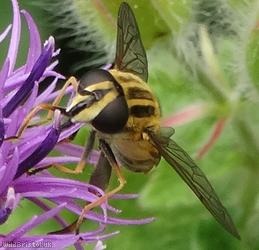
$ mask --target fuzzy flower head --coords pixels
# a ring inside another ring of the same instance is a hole
[[[80,216],[82,210],[77,201],[81,200],[88,203],[95,201],[98,197],[96,194],[104,195],[102,190],[89,184],[73,180],[58,178],[53,176],[46,170],[34,175],[28,175],[29,170],[57,164],[77,163],[84,149],[64,140],[80,128],[83,124],[76,124],[65,130],[61,129],[62,118],[59,112],[55,112],[53,120],[50,124],[36,125],[26,128],[21,138],[14,140],[4,140],[7,138],[15,136],[22,123],[31,110],[40,104],[51,102],[59,94],[55,89],[57,81],[65,78],[54,70],[58,62],[56,58],[60,51],[55,49],[54,38],[50,37],[42,46],[39,33],[35,24],[29,13],[20,9],[16,0],[12,0],[13,12],[13,22],[0,35],[0,42],[4,41],[10,33],[9,49],[0,71],[0,178],[0,227],[4,227],[22,200],[27,199],[38,206],[43,210],[42,214],[33,216],[29,221],[4,235],[0,233],[0,243],[3,248],[27,249],[32,248],[47,249],[45,248],[63,249],[73,244],[78,249],[82,249],[81,243],[96,243],[95,249],[105,249],[102,240],[110,237],[119,232],[113,232],[105,235],[103,232],[107,224],[141,224],[149,222],[153,219],[133,220],[118,219],[108,215],[107,211],[118,213],[119,211],[105,203],[100,206],[102,213],[90,211],[84,216],[98,225],[96,230],[76,234],[72,232],[67,234],[52,234],[32,235],[27,234],[29,231],[48,220],[53,219],[63,228],[69,224],[58,214],[65,209]],[[18,68],[15,67],[18,53],[21,29],[21,17],[25,18],[29,32],[30,42],[25,64]],[[89,163],[96,164],[99,156],[98,152],[92,152],[88,159]],[[135,195],[113,195],[114,199],[124,199],[135,198]],[[50,83],[41,94],[38,90],[39,86],[46,84],[46,78]],[[54,149],[60,156],[47,156]],[[72,92],[70,87],[67,92]]]

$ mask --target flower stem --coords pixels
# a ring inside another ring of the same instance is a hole
[[[252,170],[256,169],[256,163],[258,160],[259,150],[259,146],[256,140],[256,137],[251,129],[248,125],[246,121],[239,118],[234,119],[234,123],[237,129],[239,134],[242,141],[242,145],[245,145],[246,155],[247,156],[249,160],[249,164],[248,165]]]
[[[239,118],[234,119],[234,125],[235,125],[240,135],[241,140],[241,144],[245,146],[244,148],[246,151],[246,159],[245,157],[246,162],[245,167],[247,168],[248,176],[244,186],[242,195],[241,196],[241,202],[243,210],[240,219],[240,223],[242,228],[244,228],[249,218],[253,214],[252,212],[254,209],[256,202],[258,192],[259,188],[258,176],[259,172],[258,164],[259,146],[255,138],[256,138],[246,121]]]
[[[259,172],[258,169],[254,169],[254,171],[249,171],[248,176],[248,178],[245,183],[246,183],[246,185],[243,189],[243,192],[241,198],[242,209],[242,213],[240,217],[240,226],[241,228],[245,228],[245,226],[250,217],[253,213],[253,211],[255,208],[256,201],[259,188],[258,176]]]

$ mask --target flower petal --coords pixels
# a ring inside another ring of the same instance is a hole
[[[4,90],[3,92],[4,86],[8,76],[8,72],[10,67],[10,61],[8,57],[5,61],[3,66],[0,72],[0,100],[2,100],[4,96]]]
[[[45,211],[48,211],[52,209],[41,200],[37,198],[33,197],[35,198],[26,198],[41,208]],[[62,226],[65,227],[67,226],[67,223],[58,215],[56,215],[52,217]]]
[[[52,82],[37,98],[35,105],[37,105],[44,102],[47,102],[47,99],[49,95],[53,92],[56,87],[57,81],[60,79],[56,77],[55,78]]]
[[[111,233],[103,235],[87,236],[89,237],[84,236],[84,234],[80,234],[80,239],[81,237],[84,241],[89,242],[95,242],[99,240],[104,240],[109,238],[120,233],[119,231],[116,231]]]
[[[101,250],[106,249],[106,245],[103,245],[103,242],[99,240],[98,241],[94,249],[95,250]]]
[[[9,242],[10,246],[15,246],[13,247],[7,247],[9,248],[7,249],[32,250],[36,250],[57,249],[59,250],[66,249],[70,246],[74,244],[79,240],[79,236],[77,235],[61,235],[57,236],[49,235],[34,235],[32,236],[25,236],[19,239],[13,239],[12,242]],[[0,244],[3,242],[7,242],[5,238],[4,238],[0,236]],[[2,238],[2,242],[1,243],[1,238]]]
[[[56,164],[60,164],[73,163],[77,163],[81,160],[80,159],[79,157],[65,156],[59,156],[57,157],[45,157],[45,159],[44,159],[35,166],[35,168],[39,168],[41,167],[48,166]]]
[[[0,117],[0,147],[2,145],[5,135],[5,130],[4,123],[2,117]]]
[[[44,101],[49,101],[54,99],[58,96],[60,92],[58,91],[56,91],[54,92],[48,96],[46,100]],[[70,86],[66,89],[65,93],[66,94],[64,95],[69,94],[73,92],[73,88],[74,87]]]
[[[19,75],[15,73],[16,74],[11,75],[6,81],[4,88],[4,93],[6,94],[11,91],[21,86],[28,77],[29,75],[29,73],[25,74]]]
[[[49,196],[49,197],[53,197],[64,196],[77,198],[89,201],[96,200],[97,196],[91,192],[88,191],[89,187],[102,195],[105,193],[102,190],[94,186],[87,183],[82,183],[78,181],[60,178],[52,177],[30,176],[26,178],[22,178],[16,181],[14,185],[15,189],[17,193],[21,193],[24,195],[30,192],[41,192]]]
[[[38,92],[38,82],[35,82],[35,83],[33,87],[32,91],[25,103],[23,105],[23,110],[26,114],[30,112],[32,107],[34,106],[36,98],[37,98]]]
[[[15,179],[22,175],[22,174],[26,172],[35,165],[47,156],[54,147],[58,140],[60,133],[61,132],[57,129],[53,127],[50,131],[46,138],[44,140],[29,157],[24,160],[19,164],[17,173],[16,174],[14,178]]]
[[[19,116],[18,114],[21,114],[19,109],[18,109],[13,113],[13,117],[11,121],[11,122],[5,130],[5,136],[8,137],[9,137],[15,134],[17,129]],[[3,159],[7,159],[9,153],[12,148],[12,142],[8,141],[4,141],[2,147],[2,155]]]
[[[73,125],[67,129],[63,131],[62,132],[60,136],[59,141],[63,141],[62,140],[67,138],[71,135],[77,131],[83,126],[86,124],[82,123],[78,123]]]
[[[7,117],[27,98],[31,91],[34,85],[35,81],[37,81],[41,78],[51,59],[52,58],[53,48],[54,45],[52,39],[49,39],[49,41],[44,48],[43,51],[38,59],[34,65],[32,70],[28,77],[20,88],[7,104],[5,106],[3,109],[3,117]]]
[[[9,208],[3,208],[1,209],[0,210],[0,225],[5,223],[11,213],[11,209]]]
[[[89,211],[85,216],[87,219],[101,223],[108,224],[127,225],[136,225],[147,224],[152,222],[156,219],[152,217],[151,218],[137,219],[121,219],[108,216],[106,221],[103,215],[97,213],[92,211]],[[79,215],[81,214],[82,208],[76,204],[71,202],[67,202],[67,204],[66,209],[67,209],[74,213]],[[64,202],[64,199],[60,197],[61,198],[49,199],[56,204],[60,204]]]
[[[19,153],[17,147],[16,147],[13,154],[12,158],[7,165],[5,172],[1,180],[0,181],[0,193],[1,195],[5,191],[8,186],[8,185],[14,177],[16,173],[18,166],[19,157]]]
[[[77,157],[79,157],[80,158],[83,152],[84,148],[84,147],[77,145],[75,145],[71,143],[65,143],[63,142],[56,145],[55,149],[61,152],[66,155]],[[100,154],[101,153],[96,150],[92,150],[87,160],[88,163],[91,164],[96,164],[99,158]]]
[[[17,200],[17,197],[19,201],[19,199],[20,198],[15,195],[14,187],[9,187],[6,194],[4,195],[6,196],[5,199],[4,204],[2,204],[2,208],[0,208],[0,225],[6,222],[6,221],[10,215],[12,211],[15,208]]]
[[[6,241],[13,241],[15,238],[16,240],[18,239],[24,235],[25,233],[29,231],[36,226],[55,216],[57,214],[66,206],[66,203],[64,203],[38,216],[33,216],[31,220],[20,227],[9,233],[5,238]]]
[[[26,73],[31,71],[35,62],[36,62],[37,58],[39,58],[41,51],[41,42],[40,35],[38,31],[37,27],[33,19],[29,13],[27,11],[23,10],[21,12],[24,16],[26,20],[28,26],[30,37],[30,42],[29,49],[27,57],[25,72]]]
[[[5,39],[11,29],[12,25],[10,23],[5,30],[0,34],[0,43]]]
[[[21,23],[19,9],[18,3],[16,0],[12,0],[13,12],[12,32],[11,35],[10,43],[7,56],[10,60],[9,76],[12,73],[16,63],[17,54],[19,45],[21,28]]]

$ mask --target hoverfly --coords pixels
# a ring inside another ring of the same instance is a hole
[[[102,203],[110,196],[122,189],[125,183],[121,170],[120,165],[127,167],[130,171],[146,173],[159,163],[161,156],[166,160],[186,183],[218,222],[230,233],[237,238],[241,238],[232,220],[226,209],[222,204],[210,183],[203,172],[183,149],[170,138],[174,131],[167,128],[161,128],[159,103],[147,83],[148,77],[148,64],[145,50],[142,43],[137,23],[132,10],[128,4],[124,2],[119,7],[117,26],[117,37],[115,65],[111,70],[96,69],[88,72],[78,82],[73,78],[67,81],[62,91],[70,84],[76,86],[77,92],[71,104],[63,112],[69,119],[71,123],[83,122],[91,124],[92,130],[81,162],[75,172],[81,172],[87,156],[93,147],[95,139],[98,138],[101,154],[97,166],[90,179],[90,183],[105,189],[109,181],[111,169],[115,169],[120,185],[96,201],[86,206],[76,224],[78,229],[86,212]],[[56,108],[61,96],[53,103]]]

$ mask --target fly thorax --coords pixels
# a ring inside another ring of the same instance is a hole
[[[91,123],[94,128],[99,131],[103,133],[116,133],[122,130],[127,122],[128,118],[128,108],[127,103],[125,99],[124,93],[121,87],[116,81],[112,75],[107,71],[100,69],[96,69],[86,73],[81,79],[78,87],[77,94],[74,98],[71,104],[66,111],[70,114],[72,122],[87,122]]]

